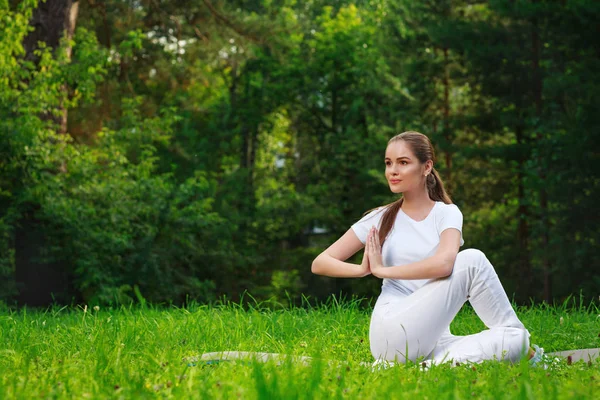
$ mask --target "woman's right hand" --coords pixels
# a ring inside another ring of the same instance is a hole
[[[367,238],[362,261],[360,267],[361,272],[361,276],[359,277],[363,277],[371,274],[371,273],[368,254],[368,248],[370,240],[371,231],[370,231]]]

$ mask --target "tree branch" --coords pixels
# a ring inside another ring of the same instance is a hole
[[[238,28],[230,21],[224,16],[217,11],[209,0],[203,0],[204,3],[208,8],[213,16],[223,23],[223,24],[231,29],[238,34],[250,40],[258,43],[262,43],[262,40],[260,40],[253,35],[242,30]]]

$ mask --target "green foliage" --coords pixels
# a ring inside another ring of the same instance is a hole
[[[56,133],[50,121],[43,115],[57,112],[60,106],[74,107],[80,102],[93,100],[97,85],[105,73],[106,54],[87,30],[79,29],[74,40],[73,61],[64,57],[64,47],[53,56],[51,50],[42,46],[38,52],[39,62],[36,66],[24,59],[22,46],[3,47],[2,80],[4,84],[0,101],[3,158],[1,168],[3,212],[0,221],[2,295],[6,300],[15,295],[15,232],[24,219],[35,219],[47,239],[42,245],[40,263],[60,262],[82,299],[93,304],[127,301],[129,290],[137,285],[150,301],[184,301],[186,297],[203,301],[215,300],[215,283],[220,273],[218,261],[232,256],[226,238],[230,229],[213,210],[215,183],[209,174],[199,171],[181,182],[176,182],[171,173],[157,172],[157,145],[168,146],[177,117],[170,109],[163,109],[156,118],[144,118],[139,114],[140,98],[125,99],[118,130],[104,129],[98,133],[93,146],[78,144],[69,136]],[[2,27],[21,39],[27,30],[25,15],[7,13],[19,23]]]
[[[382,156],[388,138],[404,130],[420,130],[432,138],[438,154],[437,167],[465,217],[464,236],[468,247],[480,247],[493,263],[510,295],[519,301],[563,299],[573,292],[595,297],[599,280],[596,248],[600,239],[595,201],[599,194],[597,86],[597,2],[465,1],[319,1],[141,2],[111,0],[81,3],[74,38],[53,50],[41,42],[34,57],[23,46],[37,1],[0,2],[0,299],[10,302],[19,296],[19,274],[53,265],[66,276],[66,287],[55,301],[83,300],[98,303],[161,302],[210,301],[223,295],[238,299],[246,292],[283,304],[298,301],[300,291],[319,298],[338,292],[373,296],[381,285],[377,279],[339,280],[312,276],[310,262],[366,211],[394,200],[384,181]],[[59,134],[54,121],[68,111],[68,134]]]
[[[123,117],[122,129],[115,132],[105,130],[98,135],[95,147],[75,146],[64,140],[62,146],[53,145],[49,148],[37,143],[35,152],[28,155],[39,163],[35,169],[42,169],[53,162],[53,157],[66,159],[65,168],[68,172],[51,176],[40,176],[33,182],[41,209],[37,216],[47,221],[51,233],[49,243],[52,258],[64,260],[67,253],[77,289],[82,293],[84,301],[94,304],[115,301],[124,285],[138,285],[150,301],[184,301],[186,294],[194,297],[203,284],[198,279],[188,280],[190,276],[208,276],[214,279],[214,262],[223,250],[216,240],[215,231],[222,230],[223,221],[212,209],[214,183],[201,172],[179,184],[173,181],[171,174],[156,174],[156,142],[167,140],[174,118],[166,113],[154,119],[140,121],[131,108]],[[218,243],[210,251],[202,249],[202,244],[213,241]],[[55,136],[53,141],[58,144],[65,136]],[[197,300],[211,300],[212,293],[205,293],[206,297]]]

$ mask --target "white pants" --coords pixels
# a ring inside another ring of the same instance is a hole
[[[385,292],[379,297],[374,309],[370,326],[370,341],[371,351],[376,360],[404,362],[422,357],[430,362],[437,363],[452,360],[456,362],[479,362],[492,359],[511,361],[518,361],[529,348],[529,334],[515,313],[492,265],[481,251],[474,249],[468,249],[458,253],[452,274],[448,277],[429,281],[423,286],[408,296],[401,297]],[[450,333],[449,325],[462,306],[468,299],[476,313],[489,329],[476,334],[465,336],[455,336]]]

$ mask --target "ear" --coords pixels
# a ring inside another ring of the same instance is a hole
[[[433,167],[433,161],[431,160],[427,160],[425,164],[424,175],[426,175],[426,176],[432,173]]]

